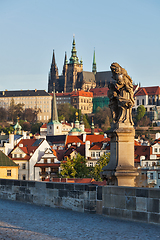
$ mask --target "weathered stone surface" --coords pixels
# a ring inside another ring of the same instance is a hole
[[[149,198],[155,198],[160,199],[160,190],[158,189],[150,189],[148,190],[149,192]]]
[[[126,209],[129,210],[136,210],[136,198],[134,197],[126,196]]]
[[[102,194],[111,194],[111,187],[106,185],[107,186],[103,186],[102,190]]]
[[[105,208],[111,207],[115,207],[115,201],[114,203],[115,199],[114,196],[115,195],[108,194],[104,195],[104,198],[102,199],[102,203]]]
[[[136,200],[136,210],[142,212],[142,211],[146,212],[147,210],[147,200],[149,199],[141,197],[137,197]]]
[[[96,213],[98,214],[102,214],[102,201],[101,200],[97,200],[96,203]]]
[[[83,184],[76,184],[76,185],[74,185],[75,190],[81,190],[81,191],[85,191],[86,189],[85,189],[86,188],[86,185]],[[88,190],[88,189],[87,189]]]
[[[126,201],[125,196],[116,195],[112,196],[114,197],[114,204],[115,208],[125,209],[126,207]]]
[[[97,200],[102,200],[102,188],[103,187],[99,186],[97,188]]]
[[[123,195],[124,197],[125,192],[125,188],[123,187],[113,186],[111,189],[111,194],[116,195]]]
[[[148,222],[148,216],[147,212],[144,212],[132,211],[132,219],[135,220]]]
[[[152,223],[160,223],[160,215],[155,213],[149,213],[149,222]]]
[[[136,197],[143,197],[147,198],[149,194],[149,193],[148,189],[137,188],[136,191]]]
[[[159,199],[155,199],[151,198],[153,199],[148,199],[148,203],[147,210],[148,212],[159,213]]]
[[[130,188],[132,187],[126,187],[125,190],[125,195],[128,196],[135,196],[136,194],[136,188],[132,188],[134,187]]]
[[[67,190],[61,189],[59,189],[59,197],[67,197],[68,195],[68,194]]]
[[[110,215],[110,209],[112,208],[109,208],[102,206],[102,214],[106,215]]]

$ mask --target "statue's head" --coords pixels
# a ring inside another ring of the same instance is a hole
[[[113,73],[117,74],[121,74],[121,69],[122,67],[117,63],[115,62],[111,64],[110,68],[112,72]]]

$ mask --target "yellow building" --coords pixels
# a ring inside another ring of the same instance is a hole
[[[52,96],[44,90],[38,90],[34,89],[36,90],[24,90],[14,91],[10,91],[4,90],[6,91],[0,91],[0,107],[2,107],[6,109],[8,109],[13,99],[15,104],[20,104],[18,103],[24,104],[24,109],[31,108],[37,111],[39,110],[37,117],[37,120],[43,122],[48,122],[51,116],[51,104]]]
[[[7,156],[1,151],[0,152],[0,178],[5,179],[18,179],[18,173],[19,165],[15,163]]]

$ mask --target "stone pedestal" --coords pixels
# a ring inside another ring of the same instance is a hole
[[[138,174],[135,168],[134,167],[134,141],[135,131],[133,126],[132,126],[128,123],[120,123],[112,125],[112,126],[111,130],[107,132],[108,135],[111,139],[110,146],[110,150],[111,154],[110,161],[107,166],[105,166],[102,170],[101,176],[105,179],[107,180],[107,184],[111,185],[126,186],[134,186],[134,181],[136,177]]]

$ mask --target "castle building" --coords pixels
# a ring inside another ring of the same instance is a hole
[[[13,99],[15,104],[24,104],[24,109],[32,108],[38,112],[37,116],[37,120],[39,121],[46,122],[50,119],[51,113],[51,102],[52,96],[44,90],[40,90],[34,89],[36,90],[26,90],[10,91],[6,90],[4,91],[0,91],[0,107],[5,108],[7,111]]]
[[[73,41],[72,45],[71,56],[68,63],[67,57],[67,53],[65,51],[65,55],[63,68],[62,75],[59,75],[58,70],[58,68],[55,59],[55,54],[53,49],[53,54],[51,66],[49,74],[48,83],[48,91],[50,94],[53,90],[53,85],[55,82],[55,90],[59,92],[71,92],[77,90],[82,90],[87,91],[91,89],[91,88],[102,87],[107,87],[108,83],[111,79],[111,71],[97,72],[96,60],[95,55],[95,49],[94,52],[93,57],[92,72],[87,71],[83,71],[83,63],[82,59],[79,61],[75,44],[75,37],[73,37]]]

